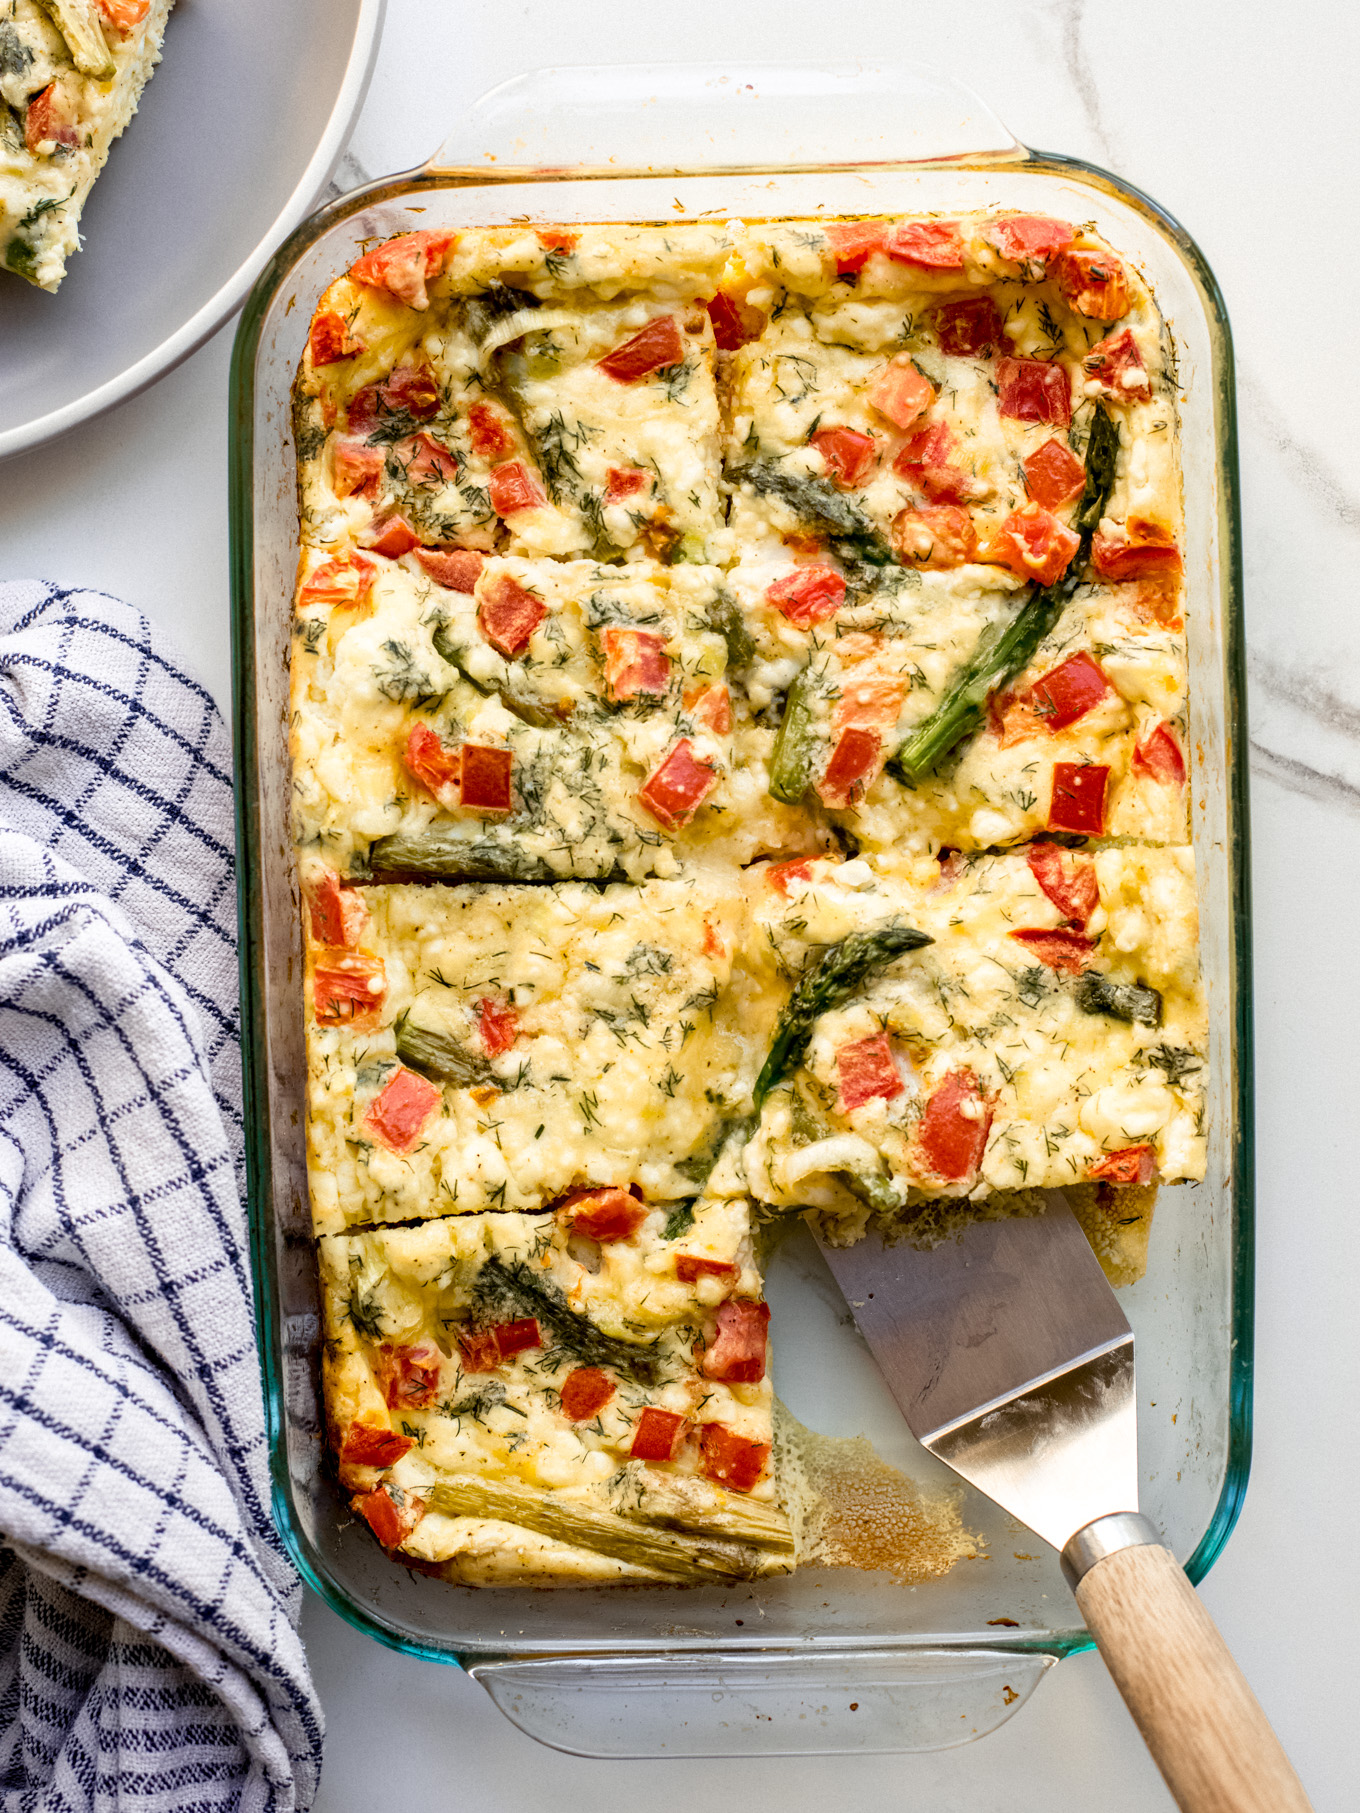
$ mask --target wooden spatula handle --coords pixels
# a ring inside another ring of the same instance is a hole
[[[1078,1604],[1114,1680],[1182,1813],[1310,1813],[1308,1799],[1265,1715],[1181,1567],[1167,1549],[1154,1543],[1117,1549],[1089,1569],[1075,1588]]]

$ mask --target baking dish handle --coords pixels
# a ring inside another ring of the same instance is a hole
[[[517,76],[484,93],[460,120],[426,167],[429,173],[487,176],[696,173],[750,169],[797,170],[1022,158],[1027,154],[977,94],[927,65],[640,64],[544,69]]]
[[[511,1722],[538,1741],[571,1754],[605,1758],[700,1757],[926,1751],[957,1746],[993,1731],[1026,1701],[1056,1657],[1044,1652],[942,1649],[668,1654],[467,1659],[465,1665]]]

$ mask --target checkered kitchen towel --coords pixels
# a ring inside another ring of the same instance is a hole
[[[300,1587],[271,1522],[241,1193],[241,1127],[230,771],[226,733],[208,693],[183,673],[134,609],[100,594],[20,582],[0,586],[0,1808],[9,1813],[305,1810],[316,1791],[322,1727],[296,1625]]]

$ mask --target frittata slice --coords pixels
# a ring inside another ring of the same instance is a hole
[[[650,1208],[624,1189],[581,1191],[551,1216],[483,1215],[321,1240],[327,1416],[342,1483],[382,1544],[397,1557],[462,1583],[579,1584],[592,1581],[745,1578],[791,1567],[794,1541],[779,1501],[772,1460],[772,1393],[767,1371],[767,1311],[753,1262],[746,1200],[709,1198],[680,1210]]]
[[[1198,965],[1193,856],[1188,847],[1104,849],[1092,855],[1036,842],[1021,851],[899,863],[892,874],[861,858],[838,865],[824,860],[752,870],[753,909],[776,967],[790,980],[802,977],[803,1037],[764,1103],[760,1128],[744,1154],[747,1184],[762,1201],[841,1209],[862,1223],[867,1207],[907,1216],[933,1198],[981,1200],[992,1193],[1098,1182],[1127,1186],[1200,1179],[1204,1174],[1207,1023]],[[932,941],[871,968],[854,990],[817,993],[816,969],[848,939],[871,942],[902,925]]]
[[[633,886],[341,886],[335,872],[316,862],[304,873],[309,905],[307,1032],[309,1068],[308,1147],[315,1231],[499,1209],[536,1211],[581,1186],[637,1186],[648,1203],[690,1198],[713,1164],[731,1121],[744,1112],[778,1004],[778,988],[751,977],[737,958],[745,943],[746,912],[739,872],[721,870]]]
[[[83,206],[113,143],[135,113],[142,90],[159,59],[166,20],[174,0],[0,0],[0,264],[37,287],[55,293],[80,242],[78,228]]]

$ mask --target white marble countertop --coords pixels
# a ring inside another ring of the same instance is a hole
[[[1242,1521],[1202,1591],[1322,1813],[1355,1806],[1351,1691],[1360,1675],[1360,1576],[1348,1516],[1360,1494],[1354,1282],[1360,1267],[1360,1204],[1353,1165],[1360,1052],[1360,983],[1353,955],[1336,947],[1360,900],[1360,643],[1351,588],[1360,552],[1360,437],[1355,436],[1357,331],[1344,297],[1360,285],[1360,245],[1352,226],[1360,168],[1352,82],[1360,55],[1360,11],[1324,0],[1301,13],[1259,0],[1224,8],[1167,0],[974,0],[959,8],[908,0],[695,1],[654,10],[615,0],[574,8],[531,0],[390,0],[386,35],[345,181],[407,167],[427,157],[460,107],[511,73],[556,63],[784,58],[932,62],[973,85],[1024,142],[1102,164],[1156,197],[1196,236],[1226,292],[1237,340],[1251,689],[1259,1215],[1255,1461]],[[545,1750],[512,1728],[466,1676],[388,1653],[310,1599],[303,1624],[330,1726],[320,1813],[359,1813],[394,1799],[475,1813],[550,1806],[561,1813],[636,1800],[661,1813],[734,1800],[801,1813],[848,1804],[970,1813],[1145,1813],[1172,1805],[1096,1657],[1062,1663],[1009,1725],[971,1746],[931,1755],[592,1763]],[[0,573],[98,586],[127,598],[175,633],[189,663],[230,709],[225,429],[230,327],[145,397],[0,471]]]

